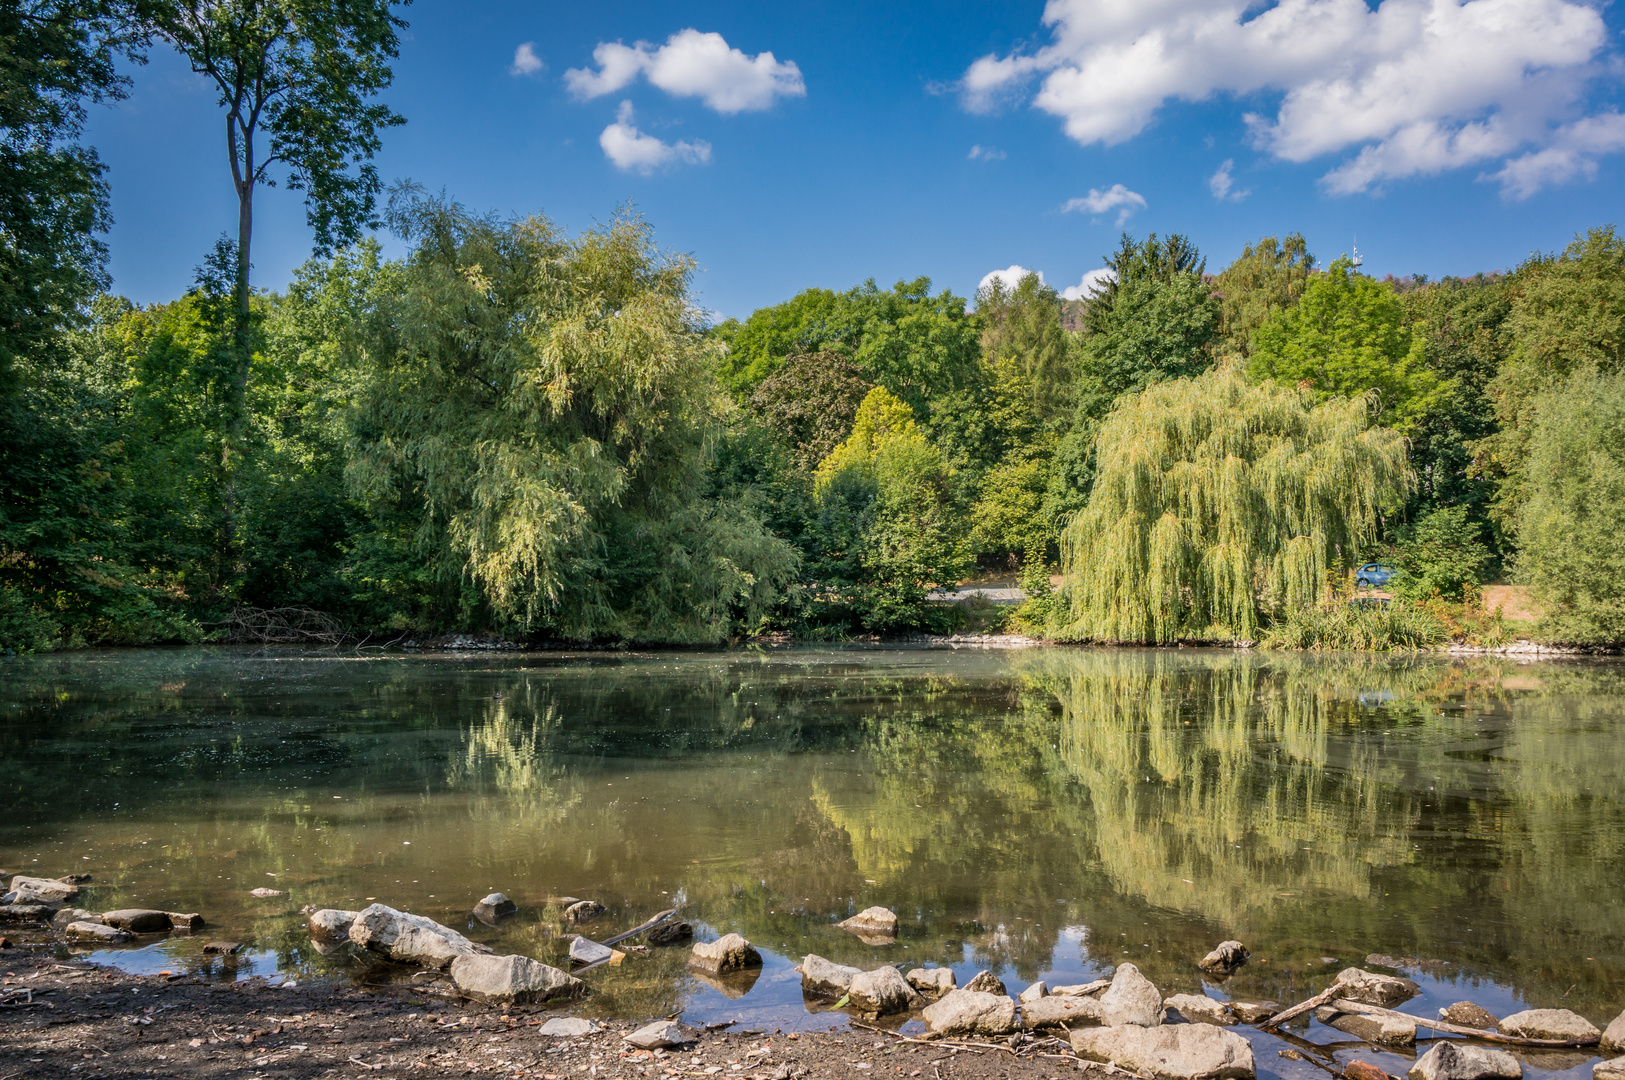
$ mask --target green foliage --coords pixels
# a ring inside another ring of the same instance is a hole
[[[1086,508],[1068,525],[1060,540],[1070,618],[1057,632],[1068,639],[1158,642],[1217,634],[1249,639],[1271,614],[1316,604],[1327,572],[1365,548],[1374,536],[1379,509],[1404,497],[1414,482],[1404,459],[1404,440],[1388,429],[1373,427],[1365,400],[1334,399],[1314,406],[1302,392],[1267,384],[1250,386],[1232,365],[1191,379],[1163,383],[1121,401],[1103,425],[1096,445],[1100,471]]]
[[[1335,651],[1393,651],[1426,649],[1442,643],[1448,636],[1446,626],[1425,607],[1403,601],[1387,603],[1362,601],[1310,605],[1292,609],[1265,630],[1258,644],[1265,649]]]
[[[1224,355],[1245,357],[1251,352],[1251,336],[1275,315],[1291,307],[1301,299],[1308,284],[1315,260],[1301,234],[1293,233],[1279,240],[1272,236],[1261,239],[1256,246],[1248,245],[1239,258],[1218,275],[1216,285],[1221,301],[1220,330]]]
[[[1492,555],[1483,541],[1482,525],[1470,517],[1467,506],[1449,506],[1433,510],[1397,531],[1388,558],[1398,571],[1390,587],[1395,594],[1408,600],[1422,600],[1437,596],[1456,601],[1468,600],[1483,582]]]
[[[886,387],[922,414],[929,396],[965,386],[975,377],[979,357],[980,320],[965,312],[965,301],[945,290],[933,297],[929,278],[899,281],[892,290],[880,291],[872,280],[843,294],[811,288],[783,304],[759,310],[742,325],[731,319],[716,329],[727,350],[717,366],[724,383],[740,397],[746,397],[791,356],[831,350],[844,353],[867,382]]]
[[[873,387],[840,352],[825,351],[788,357],[775,372],[759,384],[749,398],[750,409],[791,447],[798,466],[810,470],[816,467],[851,430],[860,404]]]
[[[998,276],[979,291],[976,298],[977,314],[984,319],[986,327],[981,338],[982,354],[989,363],[1013,359],[1028,388],[1032,407],[1046,418],[1069,408],[1073,392],[1073,355],[1061,323],[1061,302],[1058,293],[1031,272],[1010,288]]]
[[[1254,333],[1250,371],[1258,378],[1270,378],[1287,385],[1307,385],[1322,399],[1339,396],[1352,399],[1375,395],[1379,422],[1405,431],[1438,400],[1446,386],[1425,364],[1425,340],[1406,327],[1404,306],[1390,285],[1353,272],[1353,264],[1344,256],[1308,285],[1299,304],[1280,311]]]
[[[1535,256],[1518,269],[1511,287],[1513,296],[1505,328],[1511,343],[1510,354],[1486,389],[1494,403],[1498,429],[1473,443],[1478,471],[1498,482],[1491,513],[1500,526],[1513,532],[1532,493],[1525,483],[1530,474],[1526,467],[1535,420],[1541,399],[1573,372],[1590,369],[1607,375],[1625,368],[1625,241],[1608,225],[1576,238],[1560,256]]]
[[[745,505],[705,498],[710,438],[718,420],[713,353],[696,320],[689,290],[692,261],[656,253],[644,223],[622,215],[609,226],[571,239],[540,217],[501,223],[404,189],[390,208],[393,223],[415,245],[411,258],[381,279],[357,349],[364,379],[358,390],[349,475],[353,490],[375,507],[409,506],[418,523],[415,541],[444,579],[467,575],[495,618],[524,630],[550,630],[570,638],[614,636],[643,640],[714,641],[760,620],[795,567],[794,552]]]
[[[1533,586],[1546,615],[1544,630],[1562,640],[1625,642],[1625,486],[1625,370],[1604,374],[1580,369],[1537,399],[1529,435],[1526,486],[1528,494],[1517,521],[1521,550],[1516,570],[1520,580]]]
[[[935,611],[925,602],[928,588],[957,582],[970,568],[965,526],[952,497],[951,473],[938,450],[923,436],[907,405],[883,387],[876,387],[865,399],[856,416],[852,433],[819,465],[815,475],[817,515],[808,529],[820,555],[806,567],[813,580],[809,589],[832,618],[847,617],[866,630],[885,631],[933,624]]]

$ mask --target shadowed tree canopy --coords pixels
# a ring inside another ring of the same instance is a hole
[[[849,434],[860,404],[873,387],[844,355],[832,350],[790,357],[754,390],[749,400],[750,408],[787,442],[797,463],[810,471]]]
[[[358,345],[364,376],[355,413],[351,485],[374,505],[416,507],[419,545],[445,573],[470,579],[498,618],[523,629],[550,629],[562,636],[701,642],[723,639],[739,621],[754,625],[795,567],[794,551],[741,505],[706,497],[710,443],[721,401],[714,379],[715,347],[705,336],[689,291],[692,260],[657,253],[643,221],[622,214],[608,226],[570,238],[542,217],[502,223],[402,188],[391,208],[391,224],[415,246],[406,262],[383,275]]]
[[[1307,393],[1271,384],[1250,385],[1232,364],[1191,379],[1163,382],[1119,403],[1103,424],[1097,441],[1098,475],[1088,503],[1063,533],[1061,544],[1070,622],[1059,630],[1065,639],[1166,642],[1186,637],[1251,637],[1273,613],[1317,602],[1328,570],[1350,563],[1375,535],[1379,510],[1400,500],[1414,483],[1405,459],[1406,443],[1396,432],[1372,426],[1369,405],[1361,399],[1335,399],[1315,405]]]
[[[1217,276],[1216,286],[1221,300],[1221,333],[1223,353],[1244,357],[1250,353],[1252,334],[1274,315],[1298,302],[1308,284],[1314,261],[1301,234],[1293,233],[1279,240],[1272,236],[1261,239],[1258,244],[1247,246],[1239,258]]]

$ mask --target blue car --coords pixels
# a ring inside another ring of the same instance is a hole
[[[1376,589],[1384,588],[1393,576],[1395,571],[1390,567],[1379,563],[1372,562],[1364,565],[1357,570],[1355,576],[1355,585],[1356,589],[1364,587]]]

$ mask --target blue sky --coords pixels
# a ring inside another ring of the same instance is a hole
[[[1189,233],[1218,270],[1257,237],[1301,230],[1324,264],[1358,241],[1367,272],[1439,276],[1509,268],[1534,251],[1561,248],[1575,232],[1620,218],[1625,170],[1620,11],[1571,0],[1067,0],[993,3],[463,3],[417,0],[387,100],[409,123],[387,133],[378,164],[385,179],[408,177],[483,211],[545,214],[572,231],[604,221],[629,200],[654,225],[659,244],[698,259],[698,301],[723,316],[741,316],[805,289],[925,276],[965,296],[992,270],[1015,266],[1040,270],[1056,288],[1077,287],[1124,230]],[[110,237],[115,290],[145,303],[180,295],[213,241],[235,223],[220,114],[211,89],[159,46],[125,102],[93,112],[89,136],[110,167],[115,224]],[[256,200],[255,284],[280,289],[310,249],[299,196],[273,189]]]

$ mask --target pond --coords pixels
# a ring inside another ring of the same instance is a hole
[[[577,1011],[636,1018],[674,1014],[788,1029],[836,1026],[845,1018],[803,1000],[793,965],[808,951],[861,967],[903,961],[998,972],[1013,994],[1034,980],[1076,984],[1131,959],[1163,991],[1294,1003],[1372,952],[1420,960],[1418,1014],[1466,997],[1501,1015],[1527,1006],[1574,1008],[1602,1027],[1625,1006],[1625,667],[1613,662],[1297,656],[1219,650],[790,649],[701,653],[403,655],[212,649],[88,653],[7,661],[0,665],[0,868],[95,877],[86,907],[144,906],[205,913],[210,931],[94,954],[129,968],[294,980],[366,977],[359,959],[312,951],[298,909],[382,902],[438,919],[498,948],[565,963],[545,903],[567,894],[608,904],[601,937],[674,905],[706,935],[738,930],[764,951],[767,966],[750,986],[708,984],[684,974],[685,949],[662,949],[586,975],[595,990]],[[832,924],[876,903],[899,913],[899,943],[870,947]],[[1245,941],[1254,959],[1226,983],[1206,981],[1193,961],[1226,937]],[[522,909],[499,930],[469,920],[471,905],[495,889]],[[250,948],[229,961],[201,954],[210,938],[239,939]],[[1587,1057],[1569,1054],[1546,1067],[1578,1070]]]

